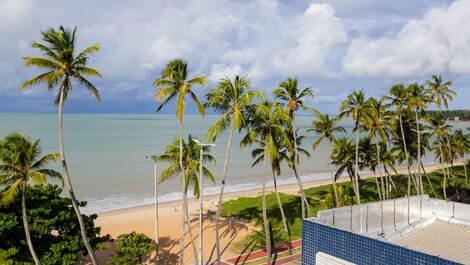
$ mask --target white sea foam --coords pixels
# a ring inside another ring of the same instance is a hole
[[[140,194],[138,195],[135,194],[122,196],[115,195],[102,199],[88,199],[88,205],[81,210],[87,214],[96,213],[129,208],[153,204],[154,202],[154,196],[149,194]],[[260,181],[257,182],[228,185],[224,188],[226,193],[245,191],[262,188]],[[307,182],[326,179],[329,179],[331,176],[329,172],[321,172],[319,173],[314,173],[301,176],[302,182]],[[182,196],[182,192],[170,192],[160,195],[158,199],[161,202],[168,202],[181,200]],[[220,190],[220,186],[208,186],[204,188],[204,196],[207,196],[219,194]],[[286,177],[284,178],[279,178],[277,181],[278,186],[284,185],[297,184],[295,177]],[[275,183],[271,180],[267,182],[267,187],[273,187]],[[188,194],[188,198],[193,198],[193,194]]]

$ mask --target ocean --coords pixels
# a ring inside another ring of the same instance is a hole
[[[77,198],[88,202],[87,206],[82,210],[86,213],[94,213],[149,204],[153,202],[153,161],[144,160],[145,156],[162,154],[175,137],[179,136],[179,127],[174,115],[148,114],[74,114],[64,113],[64,142],[66,157]],[[51,152],[58,152],[57,133],[57,113],[0,113],[0,135],[16,131],[25,133],[34,139],[40,139],[44,154]],[[244,134],[235,133],[232,145],[231,157],[229,162],[226,192],[246,190],[261,187],[262,164],[252,167],[253,159],[250,152],[257,146],[240,149],[239,144]],[[313,116],[297,116],[297,123],[300,133],[307,136],[301,147],[312,153],[309,159],[303,156],[299,169],[303,181],[307,181],[330,178],[328,162],[329,146],[325,140],[315,152],[310,147],[319,135],[304,132],[310,127]],[[217,163],[207,165],[216,177],[216,185],[205,181],[204,195],[218,194],[227,140],[227,131],[217,138],[216,145],[209,151],[215,158]],[[206,132],[215,122],[219,116],[208,115],[203,118],[196,115],[184,115],[184,135],[192,134],[194,138],[203,140]],[[160,201],[180,200],[181,196],[179,179],[175,178],[159,185]],[[282,184],[297,183],[291,171],[283,164],[282,173],[277,183]],[[349,120],[339,122],[348,132],[352,132],[353,122]],[[159,174],[166,165],[158,162],[157,168]],[[58,162],[50,167],[62,172]],[[466,124],[456,123],[457,127],[465,128]]]

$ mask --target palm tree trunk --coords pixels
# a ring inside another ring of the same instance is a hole
[[[336,179],[333,172],[333,169],[331,157],[332,156],[328,155],[329,160],[330,170],[332,181],[333,189],[334,193],[335,205],[337,208],[339,200],[338,195],[336,184]],[[330,144],[330,150],[329,154],[331,154],[331,141]]]
[[[219,234],[220,218],[220,213],[222,202],[224,192],[226,176],[227,176],[228,163],[230,155],[231,146],[234,129],[234,125],[232,121],[232,125],[231,129],[229,133],[226,150],[222,179],[218,203],[217,205],[216,222],[215,230],[216,240],[217,264],[220,265],[220,259],[221,255],[220,250]]]
[[[267,157],[267,153],[265,149],[265,152],[263,162],[263,171],[262,192],[262,198],[263,218],[264,225],[266,244],[267,260],[267,264],[270,264],[271,254],[271,244],[268,219],[267,213],[266,196],[266,181],[267,175],[266,171]]]
[[[188,232],[190,237],[191,243],[193,249],[195,260],[195,264],[199,264],[198,261],[198,254],[196,245],[192,231],[191,223],[189,215],[188,205],[186,202],[185,208],[186,222],[188,226]],[[187,193],[185,193],[185,199],[187,202]]]
[[[401,133],[403,144],[405,155],[406,163],[409,165],[407,166],[408,172],[408,183],[407,196],[410,196],[411,190],[411,172],[408,153],[407,151],[407,147],[405,138],[404,131],[403,127],[402,120],[401,112],[400,111],[399,120]]]
[[[443,191],[444,199],[447,200],[446,187],[446,172],[444,167],[443,172],[443,177],[444,175],[443,184]],[[444,166],[444,162],[443,151],[441,143],[439,138],[438,137],[440,153],[441,159],[440,157],[441,163],[441,165]]]
[[[71,201],[79,223],[81,235],[89,256],[90,256],[93,265],[99,265],[97,260],[93,249],[89,242],[87,237],[85,224],[82,217],[81,212],[79,208],[78,202],[75,196],[72,185],[66,162],[63,140],[63,115],[64,93],[65,87],[66,86],[62,85],[59,92],[58,118],[58,122],[59,130],[58,134],[59,142],[59,151],[61,162],[63,169],[65,178],[64,178],[67,189],[70,195]]]
[[[301,203],[301,211],[306,213],[306,216],[309,217],[311,216],[311,214],[308,202],[302,187],[301,181],[300,183],[301,189],[300,187],[301,195],[301,201],[302,199],[303,203]],[[299,175],[296,167],[293,167],[294,174],[296,178],[296,179],[300,179],[300,177]],[[302,198],[302,194],[304,194],[303,197],[303,201]],[[306,208],[306,211],[305,210]]]
[[[437,199],[437,195],[431,182],[428,176],[424,167],[423,163],[421,161],[421,167],[423,171],[424,176],[425,176],[430,187],[432,191],[432,192]]]
[[[291,125],[293,131],[294,145],[294,159],[293,163],[294,171],[299,187],[299,189],[301,196],[302,203],[301,205],[302,215],[302,219],[305,219],[305,215],[304,202],[306,207],[308,212],[308,216],[310,216],[310,212],[306,198],[300,176],[298,176],[297,167],[298,152],[297,141],[296,128],[295,119],[295,115],[293,112],[292,116]]]
[[[374,177],[376,184],[377,189],[380,201],[381,200],[383,199],[382,197],[382,193],[380,188],[378,179],[376,175],[376,173],[374,170]]]
[[[466,169],[467,164],[465,159],[463,159],[463,165],[464,169],[465,179],[466,184],[468,184],[467,171],[467,167]]]
[[[380,155],[380,149],[378,140],[379,140],[377,135],[377,131],[375,131],[376,150],[377,158],[377,163],[378,163],[377,167],[379,171],[379,176],[381,181],[381,185],[382,193],[383,200],[386,200],[387,198],[384,183],[384,181],[380,165],[381,164]]]
[[[185,204],[186,206],[186,198],[185,194],[186,186],[186,180],[184,175],[183,156],[183,143],[182,145],[183,137],[183,131],[182,126],[183,128],[182,120],[180,120],[179,123],[180,145],[180,152],[179,161],[182,177],[182,197],[181,218],[181,226],[180,247],[180,259],[179,261],[180,265],[184,265],[184,253],[185,245],[184,241],[185,235],[185,218],[186,214],[185,213],[186,209]]]
[[[289,242],[288,243],[288,249],[290,256],[292,253],[291,236],[288,228],[286,219],[283,208],[281,200],[277,189],[277,185],[276,176],[274,172],[273,173],[273,177],[275,192],[277,200],[281,215],[282,219],[282,220],[286,234],[288,237]]]
[[[360,197],[359,183],[358,178],[359,180],[358,173],[358,159],[359,161],[358,152],[359,134],[359,127],[357,123],[356,128],[356,145],[355,147],[356,151],[355,158],[355,181],[354,179],[355,185],[355,191],[358,202],[358,204],[361,204]]]
[[[418,182],[420,193],[417,194],[424,194],[423,184],[421,174],[421,166],[420,168],[421,160],[421,143],[420,138],[419,121],[417,112],[417,108],[415,111],[416,124],[417,132],[418,149],[417,152],[418,152],[417,156],[418,170],[418,174],[417,179],[418,177]]]
[[[26,192],[27,184],[26,180],[22,180],[22,216],[25,233],[27,243],[29,250],[36,265],[39,265],[40,263],[33,246],[30,235],[29,226],[27,218],[26,199]]]

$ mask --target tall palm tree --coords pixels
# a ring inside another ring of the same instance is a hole
[[[289,253],[292,253],[291,238],[290,230],[287,225],[287,221],[285,216],[284,211],[277,187],[277,178],[281,173],[281,165],[282,161],[286,161],[289,167],[292,167],[293,162],[292,152],[289,152],[289,148],[284,147],[282,143],[282,139],[276,139],[276,144],[279,151],[277,157],[272,161],[270,161],[272,173],[275,192],[279,208],[280,208],[281,217],[284,227],[284,229],[289,241],[288,248]],[[260,148],[252,149],[252,155],[255,160],[252,167],[262,162],[264,158],[264,150],[265,142],[259,142]],[[298,149],[298,153],[310,157],[310,153],[304,149],[299,147]],[[300,136],[296,138],[297,142],[297,146],[301,146],[302,142],[305,138],[305,136]],[[290,130],[285,130],[286,135],[291,143],[293,142],[292,135]]]
[[[279,153],[278,145],[276,143],[277,138],[284,146],[290,150],[292,148],[291,143],[284,131],[283,128],[288,121],[289,117],[288,113],[280,107],[270,102],[266,102],[264,103],[259,103],[252,108],[253,112],[249,116],[247,134],[243,139],[241,143],[242,148],[250,144],[264,142],[263,174],[262,189],[262,197],[263,219],[265,230],[267,257],[268,265],[270,262],[271,254],[271,250],[268,219],[266,204],[266,191],[265,193],[267,174],[266,169],[268,160],[273,164]]]
[[[356,147],[355,168],[354,172],[355,174],[355,178],[353,182],[353,186],[359,205],[361,202],[360,198],[359,179],[358,173],[359,149],[358,151],[359,138],[360,126],[363,121],[363,116],[370,112],[370,107],[367,101],[363,90],[355,91],[350,94],[347,99],[340,104],[339,109],[340,113],[339,117],[349,116],[351,115],[355,123],[354,129],[356,132]]]
[[[220,248],[219,237],[220,213],[228,169],[228,165],[232,141],[233,134],[236,129],[240,130],[246,123],[246,108],[252,104],[256,100],[264,98],[263,93],[258,90],[250,90],[249,80],[245,77],[241,77],[237,75],[234,79],[224,78],[218,83],[216,88],[211,89],[206,95],[207,102],[205,105],[218,111],[224,113],[209,130],[206,137],[209,142],[214,141],[219,134],[225,129],[230,126],[229,136],[228,137],[220,190],[216,216],[216,243],[217,261],[220,265]]]
[[[447,110],[448,107],[448,102],[453,100],[453,96],[457,96],[457,93],[448,87],[453,86],[452,81],[448,81],[444,82],[442,79],[441,75],[433,75],[430,80],[426,80],[424,84],[427,86],[430,91],[430,98],[437,106],[440,112],[442,111],[442,103]]]
[[[469,153],[470,151],[469,137],[468,135],[463,133],[462,129],[457,129],[454,133],[451,138],[451,142],[452,152],[454,154],[460,159],[464,159],[465,155]],[[469,182],[468,181],[466,165],[465,160],[463,164],[464,168],[465,180],[467,184]]]
[[[381,181],[382,188],[383,200],[388,199],[387,192],[389,190],[388,185],[385,189],[384,181],[381,168],[381,162],[380,147],[381,143],[387,143],[388,138],[388,134],[387,129],[391,126],[390,121],[392,114],[388,109],[387,105],[383,104],[382,100],[377,100],[373,98],[368,99],[369,102],[371,111],[370,111],[369,115],[365,116],[365,126],[369,131],[372,137],[374,137],[376,148],[375,147],[376,152],[377,166],[379,173],[379,177]]]
[[[418,83],[413,83],[406,88],[409,90],[409,99],[408,104],[410,108],[414,111],[415,115],[416,123],[417,145],[417,161],[418,173],[417,177],[419,189],[419,193],[422,194],[424,193],[424,190],[422,182],[421,171],[421,137],[419,120],[418,113],[420,110],[424,111],[427,107],[429,101],[429,97],[428,93],[429,91],[422,86],[417,84]]]
[[[2,203],[6,205],[14,202],[15,198],[19,192],[21,192],[22,210],[22,215],[23,223],[27,244],[35,264],[40,264],[39,258],[35,252],[31,238],[29,229],[26,204],[26,194],[28,181],[37,184],[42,184],[46,182],[46,177],[49,177],[62,179],[60,174],[52,169],[44,168],[51,162],[56,161],[58,154],[51,153],[41,157],[41,153],[40,140],[33,141],[25,135],[18,133],[14,133],[5,136],[0,143],[0,186],[4,186],[8,187],[2,193]]]
[[[441,112],[437,112],[427,117],[427,121],[429,122],[429,127],[426,128],[430,131],[430,137],[436,136],[434,144],[434,149],[436,156],[440,159],[440,163],[443,165],[446,160],[447,162],[448,152],[444,150],[442,146],[444,139],[448,138],[451,129],[450,125],[446,124],[446,121]],[[443,190],[444,198],[447,199],[446,186],[446,182],[447,176],[444,168]]]
[[[318,139],[314,142],[312,146],[313,150],[316,150],[324,140],[328,140],[331,149],[332,149],[332,145],[335,138],[334,135],[336,133],[346,133],[346,130],[341,126],[336,126],[337,118],[332,118],[330,119],[328,114],[324,114],[318,113],[316,119],[312,121],[312,128],[308,129],[307,128],[307,132],[313,132],[319,135]],[[339,205],[339,199],[336,187],[336,179],[334,176],[332,165],[331,157],[329,155],[329,162],[331,174],[333,189],[335,205]],[[331,151],[327,153],[331,153]]]
[[[292,134],[294,139],[297,139],[297,134],[295,114],[298,109],[302,109],[306,111],[313,111],[315,110],[303,104],[307,98],[314,98],[313,90],[309,87],[305,88],[300,91],[298,87],[298,81],[296,77],[291,77],[279,83],[277,88],[273,89],[273,94],[274,98],[282,102],[278,102],[283,105],[288,111],[290,118],[290,125]],[[293,151],[295,159],[293,161],[293,165],[294,173],[298,183],[302,201],[301,203],[302,219],[305,219],[305,208],[309,209],[308,206],[301,179],[298,174],[297,165],[300,159],[298,153],[298,147],[296,141],[293,141]]]
[[[200,114],[204,117],[204,107],[196,95],[192,90],[193,85],[206,86],[206,76],[198,76],[188,80],[188,65],[186,61],[178,58],[170,61],[162,71],[161,76],[153,82],[153,86],[157,87],[156,98],[161,104],[157,109],[157,113],[164,106],[174,99],[176,99],[176,106],[175,110],[177,119],[179,123],[180,152],[179,161],[181,172],[184,172],[183,161],[183,121],[186,104],[186,96],[189,95],[197,107]],[[186,214],[185,211],[187,203],[185,197],[186,183],[186,179],[182,177],[182,190],[183,194],[182,203],[181,228],[180,249],[180,259],[179,263],[183,265],[184,259],[184,252],[185,218]]]
[[[386,95],[381,98],[385,99],[390,100],[392,105],[396,106],[395,110],[395,114],[399,116],[397,118],[399,122],[400,128],[399,129],[402,141],[402,145],[404,150],[405,159],[407,164],[407,173],[408,181],[407,196],[410,196],[411,190],[411,165],[409,155],[407,148],[407,144],[405,136],[405,132],[403,126],[403,113],[407,110],[408,98],[409,98],[408,91],[403,84],[396,84],[391,87],[389,91],[390,96]]]
[[[20,86],[20,90],[42,83],[46,84],[48,91],[58,86],[58,93],[54,102],[58,107],[58,130],[59,152],[65,178],[65,183],[71,198],[73,207],[78,219],[82,236],[84,242],[88,253],[94,265],[98,264],[96,257],[86,235],[85,225],[82,218],[77,199],[76,199],[66,161],[63,140],[63,124],[62,120],[63,106],[68,96],[72,89],[74,83],[85,88],[95,97],[97,101],[100,101],[100,94],[98,90],[86,77],[101,77],[101,74],[95,69],[87,66],[89,58],[101,49],[98,44],[90,45],[82,51],[76,54],[76,28],[70,29],[60,26],[58,29],[50,28],[45,31],[41,32],[43,43],[33,41],[32,47],[42,52],[44,57],[24,57],[23,62],[26,67],[34,66],[45,69],[47,71],[25,82]]]
[[[282,145],[279,138],[275,140],[276,147],[279,151],[277,157],[270,161],[276,198],[279,206],[281,217],[282,222],[284,227],[284,232],[288,238],[288,249],[289,253],[292,253],[291,242],[291,238],[290,231],[287,225],[286,217],[284,211],[277,187],[277,178],[281,173],[281,164],[282,160],[286,160],[288,159],[286,150],[282,150]],[[253,167],[258,164],[264,160],[264,148],[265,144],[262,140],[260,143],[259,141],[260,148],[255,148],[257,149],[252,150],[252,156],[255,160],[251,167]]]
[[[438,108],[439,112],[443,113],[442,112],[442,104],[447,110],[449,101],[453,101],[453,97],[457,95],[457,93],[449,88],[449,87],[453,85],[452,81],[448,81],[444,82],[441,75],[433,75],[430,80],[425,81],[425,84],[428,88],[430,95],[430,101],[434,102]],[[449,154],[453,153],[450,148],[451,144],[448,136],[447,135],[445,139]]]
[[[347,138],[343,137],[341,138],[333,140],[333,146],[331,154],[331,160],[333,164],[337,166],[337,170],[335,174],[335,178],[338,179],[342,174],[345,170],[347,172],[351,182],[354,194],[355,194],[353,183],[354,183],[354,179],[356,175],[355,164],[356,164],[355,159],[356,158],[355,153],[355,148],[351,140]]]

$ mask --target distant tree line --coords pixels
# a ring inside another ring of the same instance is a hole
[[[458,118],[458,120],[470,120],[470,110],[443,110],[442,113],[443,118],[445,119],[454,120],[457,116]],[[426,111],[426,114],[431,115],[433,115],[440,111]]]

